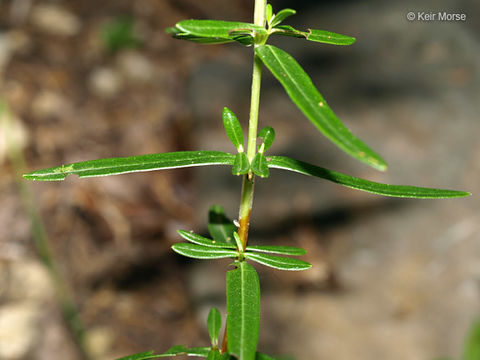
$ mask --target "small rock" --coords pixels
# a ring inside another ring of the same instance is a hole
[[[54,5],[36,5],[33,10],[31,17],[33,24],[41,30],[49,34],[67,37],[75,35],[80,31],[81,25],[80,21],[72,12]]]
[[[2,115],[0,112],[0,165],[7,159],[9,151],[9,147],[14,147],[14,151],[15,150],[23,149],[26,145],[28,141],[28,133],[20,119],[14,117],[6,110]]]
[[[43,264],[37,261],[32,261],[25,260],[10,262],[9,270],[8,287],[6,297],[9,301],[28,300],[40,300],[52,298],[54,297],[54,288],[49,274]]]
[[[91,74],[89,80],[89,86],[92,92],[96,95],[102,98],[111,98],[118,94],[122,87],[122,80],[118,73],[111,69],[107,67],[102,67],[94,70]]]
[[[89,329],[86,335],[86,344],[87,350],[90,355],[94,359],[106,359],[106,354],[111,351],[111,349],[113,342],[113,335],[111,330],[107,328],[103,327]]]
[[[9,305],[5,305],[0,308],[0,358],[5,359],[14,360],[22,358],[31,351],[33,347],[36,343],[40,333],[38,326],[39,316],[39,308],[33,304],[26,302],[22,302]]]
[[[123,51],[118,55],[117,60],[117,65],[121,73],[128,82],[135,83],[146,83],[151,82],[154,78],[155,73],[154,68],[150,60],[137,51]]]
[[[40,119],[57,118],[62,117],[68,110],[70,106],[69,105],[67,99],[60,95],[51,91],[42,91],[33,99],[32,106],[32,111],[34,116]]]

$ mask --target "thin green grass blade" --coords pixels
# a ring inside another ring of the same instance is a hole
[[[236,251],[202,246],[201,245],[186,243],[179,243],[172,245],[172,249],[179,254],[188,257],[198,259],[208,259],[231,258],[236,258],[238,254]]]
[[[70,174],[78,175],[81,178],[114,175],[136,172],[148,171],[189,167],[213,165],[233,165],[235,155],[217,151],[184,151],[182,152],[176,152],[157,154],[152,154],[128,157],[112,158],[92,160],[54,167],[35,171],[25,174],[23,177],[29,180],[50,181],[63,180]]]
[[[179,235],[186,240],[192,243],[203,246],[208,247],[224,249],[236,249],[234,245],[232,245],[222,242],[218,242],[214,240],[210,239],[204,237],[189,231],[182,230],[178,230]]]
[[[234,232],[237,231],[237,227],[235,225],[232,220],[227,217],[224,210],[221,206],[217,205],[213,205],[209,210],[209,214],[208,229],[211,236],[216,242],[221,242],[226,243],[231,245],[235,245],[235,241],[233,235]]]
[[[245,253],[245,258],[276,269],[282,270],[293,271],[298,271],[310,269],[312,265],[304,261],[298,259],[290,258],[258,253],[248,252],[250,253]]]
[[[277,254],[284,255],[301,256],[306,254],[306,250],[301,248],[289,246],[247,246],[247,252],[249,251],[265,253]]]
[[[269,167],[297,172],[305,175],[319,177],[347,187],[385,196],[407,198],[422,198],[426,199],[443,198],[451,198],[462,197],[471,195],[470,193],[462,191],[437,189],[402,185],[392,185],[369,181],[361,178],[354,177],[313,165],[308,163],[282,156],[272,156],[267,159]]]
[[[292,9],[288,8],[287,8],[280,11],[275,15],[271,21],[271,22],[270,26],[273,27],[277,26],[281,23],[287,18],[296,14],[296,11]]]
[[[218,338],[220,330],[222,323],[221,319],[221,315],[218,309],[214,307],[210,310],[207,320],[207,325],[212,347],[217,347],[218,343]]]
[[[236,262],[237,269],[227,271],[227,304],[228,352],[236,357],[240,360],[254,360],[256,356],[256,350],[258,342],[260,310],[260,288],[258,275],[255,269],[250,265],[245,262]]]
[[[386,164],[384,160],[347,129],[336,116],[313,84],[310,78],[292,56],[280,49],[270,45],[257,46],[255,50],[257,54],[283,86],[291,99],[311,122],[315,127],[340,148],[355,158],[379,170],[386,170]]]

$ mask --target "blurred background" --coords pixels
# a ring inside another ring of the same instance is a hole
[[[10,105],[8,120],[0,123],[0,360],[85,359],[109,359],[145,350],[163,351],[175,344],[198,346],[208,342],[205,321],[210,306],[218,306],[225,316],[225,274],[229,261],[200,262],[179,257],[169,249],[178,239],[177,228],[206,233],[207,211],[212,204],[223,205],[231,219],[237,216],[241,180],[231,176],[229,168],[186,169],[80,180],[74,177],[56,183],[25,183],[18,175],[23,171],[98,158],[197,149],[233,151],[221,125],[221,109],[228,105],[246,126],[249,104],[252,49],[236,45],[202,46],[169,38],[163,31],[185,17],[251,21],[254,1],[136,0],[75,1],[5,0],[0,1],[0,96]],[[251,243],[305,246],[313,269],[300,273],[277,272],[258,266],[262,288],[261,351],[274,355],[289,355],[298,359],[347,360],[427,360],[447,356],[459,359],[466,333],[480,311],[480,204],[475,195],[480,191],[480,45],[480,3],[474,0],[374,1],[302,1],[272,0],[273,8],[293,7],[300,13],[285,23],[301,28],[319,28],[357,37],[354,46],[337,47],[288,38],[276,38],[271,41],[291,53],[304,67],[335,112],[353,132],[384,157],[391,167],[382,174],[350,159],[319,134],[290,101],[281,87],[266,70],[262,82],[260,126],[273,125],[278,136],[269,153],[289,156],[352,175],[380,182],[469,190],[474,197],[448,200],[397,200],[364,193],[300,175],[272,171],[269,180],[258,180],[251,229]],[[405,15],[411,11],[466,13],[465,22],[408,21]],[[72,311],[72,303],[78,308],[78,319]]]

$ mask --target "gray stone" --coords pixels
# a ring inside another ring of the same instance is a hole
[[[43,31],[50,34],[65,37],[69,37],[78,34],[81,28],[81,23],[79,18],[74,14],[68,10],[55,5],[46,4],[42,4],[34,7],[32,11],[31,18],[32,23],[38,28]]]

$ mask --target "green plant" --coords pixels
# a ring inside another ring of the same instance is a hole
[[[255,0],[254,23],[233,22],[212,20],[185,20],[166,30],[175,38],[192,41],[202,44],[215,44],[237,42],[246,46],[253,45],[254,53],[250,115],[246,143],[241,125],[234,113],[227,108],[223,109],[222,118],[226,133],[236,149],[235,154],[216,151],[189,151],[95,160],[66,165],[35,171],[25,175],[28,180],[63,180],[70,174],[86,177],[102,176],[142,171],[198,166],[225,165],[232,167],[232,174],[243,176],[238,224],[228,219],[221,207],[215,206],[210,209],[208,228],[211,238],[206,238],[191,232],[180,230],[179,235],[188,242],[172,245],[173,250],[181,255],[198,259],[232,258],[234,267],[226,274],[227,292],[227,316],[223,341],[219,344],[218,337],[221,322],[219,312],[213,308],[209,316],[208,325],[212,346],[197,348],[175,346],[161,354],[146,352],[125,357],[121,360],[141,360],[185,354],[213,359],[227,359],[231,357],[243,360],[273,359],[257,351],[259,330],[260,288],[257,272],[249,262],[254,262],[282,270],[307,270],[311,265],[299,259],[285,256],[302,256],[306,250],[287,246],[252,246],[248,244],[248,233],[253,202],[254,182],[257,177],[268,178],[270,169],[281,169],[325,179],[347,187],[387,196],[413,198],[447,198],[467,196],[467,192],[378,183],[354,177],[283,156],[266,155],[275,138],[275,131],[270,127],[257,130],[262,66],[266,66],[279,81],[291,99],[318,130],[340,148],[358,160],[378,170],[386,170],[386,164],[384,160],[348,130],[335,115],[308,76],[294,58],[284,51],[266,43],[270,35],[290,36],[317,42],[338,45],[349,45],[355,43],[355,38],[321,30],[301,31],[281,23],[296,12],[291,9],[284,9],[275,14],[265,0]]]
[[[104,25],[101,31],[101,37],[104,45],[110,53],[115,53],[126,48],[136,48],[141,45],[141,41],[135,31],[135,24],[133,18],[129,17],[117,17]]]
[[[473,322],[469,331],[465,339],[463,349],[463,353],[461,359],[464,360],[476,360],[480,359],[480,320],[477,319]],[[442,358],[436,360],[452,360],[449,358]]]

